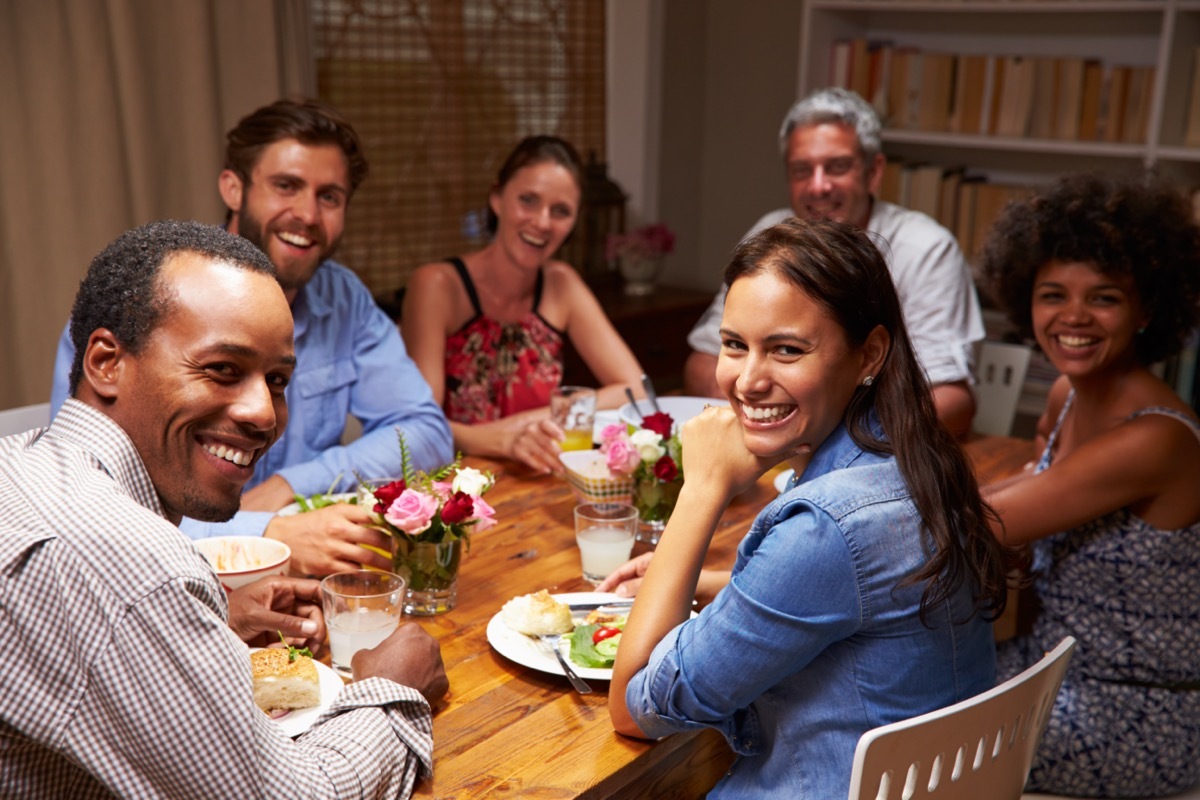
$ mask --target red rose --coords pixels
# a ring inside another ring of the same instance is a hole
[[[660,412],[656,412],[645,416],[642,422],[642,427],[660,435],[665,439],[670,438],[673,425],[673,418],[668,414]]]
[[[474,511],[474,499],[464,491],[457,491],[445,503],[441,511],[441,518],[443,523],[449,525],[457,524],[471,517]]]
[[[388,507],[407,489],[405,481],[402,479],[384,485],[375,489],[373,493],[377,501],[373,510],[377,513],[381,514],[385,513]]]
[[[673,459],[669,455],[664,455],[654,465],[653,470],[656,477],[660,480],[666,482],[674,481],[678,476],[678,469]]]

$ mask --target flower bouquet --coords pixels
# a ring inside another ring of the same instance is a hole
[[[494,510],[481,496],[495,484],[491,473],[460,465],[460,459],[428,474],[411,469],[405,439],[399,434],[403,477],[375,486],[359,478],[366,502],[377,515],[376,527],[394,538],[393,571],[407,580],[405,611],[410,614],[431,615],[446,612],[455,606],[456,586],[463,545],[469,549],[470,535],[496,525]]]
[[[609,261],[618,260],[622,276],[626,281],[625,292],[634,296],[653,293],[653,284],[665,256],[670,255],[674,251],[675,236],[669,227],[661,222],[641,227],[629,233],[610,233],[606,242],[606,256]]]
[[[605,427],[601,434],[601,451],[604,455],[609,470],[616,475],[630,476],[634,482],[632,497],[633,504],[638,510],[642,525],[637,539],[655,545],[675,505],[683,479],[680,442],[677,434],[673,433],[674,421],[668,413],[652,413],[643,418],[641,427],[617,423]]]

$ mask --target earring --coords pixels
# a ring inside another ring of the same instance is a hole
[[[868,387],[872,385],[874,380],[873,376],[868,375],[863,379],[862,384],[864,387]]]

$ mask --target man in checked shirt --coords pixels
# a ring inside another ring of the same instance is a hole
[[[0,646],[6,671],[0,698],[0,795],[6,798],[145,798],[408,797],[418,776],[431,774],[431,709],[448,688],[437,642],[415,625],[403,625],[379,647],[355,655],[354,678],[311,730],[293,742],[253,704],[247,648],[238,637],[252,638],[277,621],[269,614],[312,615],[313,582],[282,579],[256,593],[226,595],[206,563],[176,525],[183,516],[216,521],[233,515],[255,462],[280,435],[288,418],[283,392],[295,366],[291,314],[270,262],[248,241],[217,228],[189,222],[161,222],[124,233],[94,260],[79,290],[73,313],[77,338],[70,398],[48,428],[0,439]]]

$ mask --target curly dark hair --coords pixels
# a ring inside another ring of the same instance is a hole
[[[1139,300],[1151,319],[1135,340],[1137,358],[1147,366],[1177,353],[1198,321],[1200,290],[1200,229],[1193,220],[1191,205],[1181,192],[1158,178],[1081,173],[1062,177],[1046,190],[1007,206],[994,225],[984,247],[981,266],[994,297],[1007,309],[1010,318],[1022,337],[1033,338],[1031,309],[1033,288],[1039,270],[1051,261],[1089,263],[1106,276],[1131,276]]]
[[[582,208],[585,175],[583,163],[574,147],[567,141],[559,137],[550,135],[534,135],[522,139],[509,154],[498,172],[492,191],[499,191],[506,185],[516,172],[527,166],[548,162],[556,164],[566,169],[573,177],[580,192],[580,204]],[[488,232],[495,235],[498,225],[498,219],[489,202],[487,210],[486,224]]]
[[[347,159],[350,196],[366,177],[369,167],[358,135],[350,123],[333,107],[312,99],[282,99],[258,109],[243,118],[226,134],[225,168],[234,171],[245,183],[249,183],[252,172],[264,148],[283,139],[295,139],[305,145],[333,144],[339,147]]]
[[[965,582],[971,581],[976,610],[992,620],[1000,615],[1006,603],[1006,551],[991,532],[988,521],[996,516],[981,498],[976,478],[964,452],[946,428],[938,421],[929,384],[917,360],[904,323],[903,314],[886,261],[868,233],[852,225],[833,221],[790,218],[743,241],[735,250],[724,276],[727,287],[741,277],[771,270],[791,283],[825,310],[841,326],[851,346],[862,346],[877,325],[889,333],[891,347],[871,385],[857,389],[842,418],[852,439],[865,450],[894,455],[922,521],[929,557],[925,566],[902,583],[927,583],[921,601],[921,619],[925,620],[927,608],[951,597]],[[873,409],[883,428],[884,438],[875,436],[870,418]]]
[[[70,332],[75,352],[69,379],[70,394],[74,396],[82,375],[82,365],[90,334],[101,327],[110,330],[121,344],[134,354],[140,352],[148,337],[172,306],[172,298],[160,289],[157,278],[163,265],[175,254],[183,252],[197,253],[245,269],[275,276],[275,268],[264,253],[244,238],[229,233],[222,228],[191,221],[166,220],[150,223],[123,233],[93,259],[76,295],[71,317]]]

